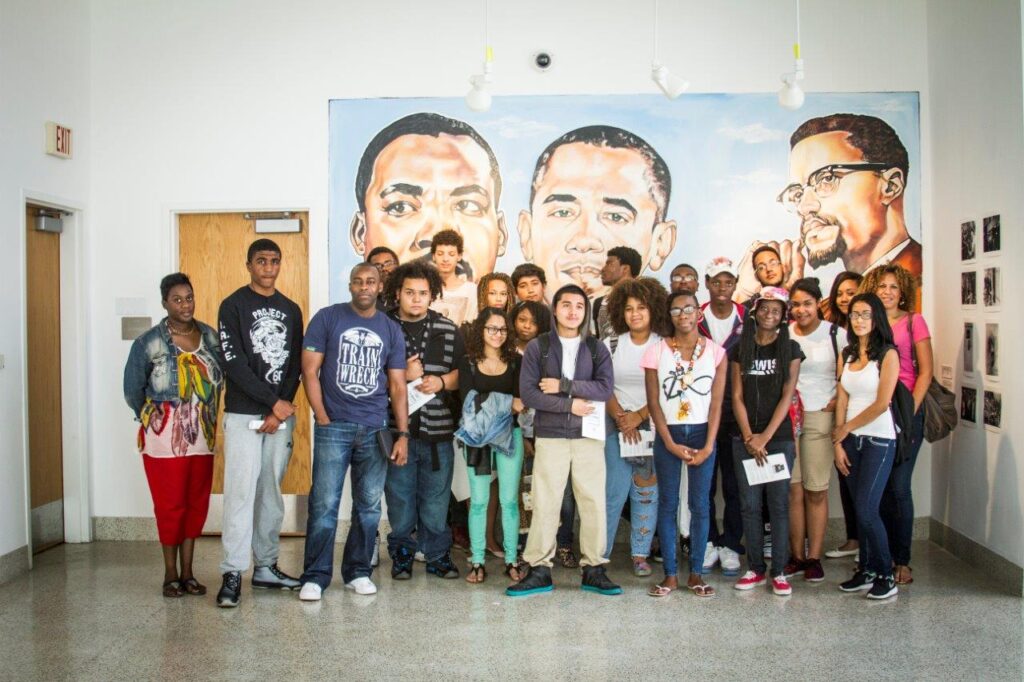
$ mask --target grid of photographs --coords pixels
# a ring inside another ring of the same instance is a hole
[[[989,318],[989,314],[1000,311],[1003,297],[1002,273],[999,261],[1002,247],[1001,234],[1001,214],[993,213],[978,220],[971,218],[960,221],[960,255],[964,268],[961,272],[961,305],[967,314],[975,310],[981,311],[986,319],[978,320],[964,319],[961,351],[960,426],[973,427],[981,422],[988,431],[1000,432],[1002,420],[1002,394],[999,387],[1001,373],[999,328],[998,319]]]

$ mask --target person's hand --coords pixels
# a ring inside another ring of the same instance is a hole
[[[805,265],[804,246],[802,240],[796,242],[787,239],[780,242],[768,242],[779,251],[783,270],[783,287],[790,291],[797,280],[804,278]]]
[[[525,438],[523,439],[524,451],[524,458],[532,458],[535,454],[533,441]]]
[[[406,378],[407,382],[413,381],[423,376],[424,372],[422,363],[418,354],[415,354],[407,359]]]
[[[283,422],[294,414],[295,414],[295,405],[285,400],[278,400],[274,405],[272,409],[273,414],[279,422]]]
[[[630,411],[623,413],[620,417],[616,419],[617,426],[622,432],[636,430],[643,422],[643,420],[638,413]]]
[[[850,431],[849,426],[845,423],[837,426],[833,429],[832,436],[832,442],[838,445],[849,435]]]
[[[713,449],[705,447],[695,452],[692,458],[688,463],[689,466],[698,466],[704,463],[710,456]]]
[[[314,416],[316,424],[322,426],[327,426],[332,422],[326,412],[324,412],[318,415],[316,413]]]
[[[749,453],[756,456],[758,453],[762,453],[766,455],[766,447],[768,439],[764,434],[759,433],[757,434],[753,434],[746,444]]]
[[[679,459],[688,464],[692,461],[696,451],[693,449],[683,445],[677,444],[673,442],[670,445],[669,449],[671,453]]]
[[[832,398],[823,409],[824,412],[828,412],[830,413],[835,411],[836,405],[836,398]]]
[[[834,448],[835,466],[844,477],[849,475],[850,462],[845,450],[841,444],[836,444]]]
[[[422,382],[416,387],[420,392],[429,395],[433,395],[444,389],[443,381],[441,378],[435,375],[423,376]]]
[[[589,401],[578,398],[572,399],[571,412],[572,414],[580,417],[584,417],[590,415],[595,409],[593,404]]]
[[[759,292],[761,287],[760,283],[757,279],[752,262],[752,254],[756,249],[764,244],[764,242],[754,240],[750,245],[739,262],[737,269],[738,276],[733,297],[734,301],[742,303],[747,301]]]
[[[260,433],[271,435],[277,431],[283,420],[279,420],[274,414],[270,414],[265,418],[261,427],[257,431]]]
[[[520,398],[513,398],[512,405],[512,410],[514,414],[520,414],[526,409],[524,404]]]
[[[637,444],[641,442],[641,437],[640,433],[638,429],[631,429],[621,430],[622,435],[624,440],[628,443],[633,444]]]
[[[539,383],[539,387],[542,392],[546,394],[556,394],[560,392],[560,379],[550,377],[541,379]]]
[[[404,437],[398,437],[394,442],[390,457],[390,460],[397,466],[403,466],[407,463],[408,453],[408,440]]]

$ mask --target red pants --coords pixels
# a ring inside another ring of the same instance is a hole
[[[201,534],[208,512],[213,471],[213,455],[198,455],[165,458],[143,455],[144,465],[153,501],[157,526],[161,545],[179,546],[185,539],[196,538]]]

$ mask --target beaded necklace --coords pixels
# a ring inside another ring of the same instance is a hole
[[[683,387],[679,394],[679,402],[677,414],[677,419],[682,420],[686,419],[691,409],[691,403],[685,396],[687,389],[692,385],[694,380],[692,376],[696,360],[700,357],[705,343],[704,338],[698,338],[687,366],[683,369],[683,359],[677,342],[674,338],[670,340],[670,345],[673,351],[673,359],[675,363],[677,375],[681,372],[680,381]]]

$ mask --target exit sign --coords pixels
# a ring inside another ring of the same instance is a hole
[[[68,159],[72,158],[72,129],[51,121],[46,123],[46,154]]]

